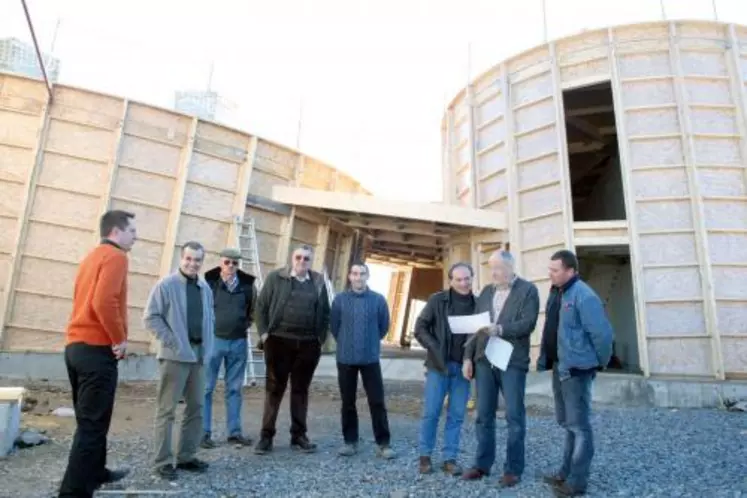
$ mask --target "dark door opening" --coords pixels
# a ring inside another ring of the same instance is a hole
[[[641,373],[638,344],[635,306],[629,248],[628,246],[606,246],[602,247],[576,247],[579,260],[579,274],[593,288],[603,301],[609,319],[614,329],[614,347],[612,360],[608,366],[609,370],[631,373]]]
[[[617,221],[626,219],[618,142],[611,84],[606,82],[590,86],[564,91],[563,97],[570,175],[573,217],[574,221]]]

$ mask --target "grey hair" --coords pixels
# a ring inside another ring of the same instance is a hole
[[[494,259],[501,260],[505,265],[513,270],[515,269],[515,260],[513,256],[509,251],[503,250],[496,250],[490,257],[490,259]]]
[[[291,254],[295,253],[295,252],[300,250],[307,251],[313,253],[315,249],[311,246],[307,244],[300,244],[295,246],[294,246],[291,252]]]

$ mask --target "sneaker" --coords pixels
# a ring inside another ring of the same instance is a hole
[[[171,463],[166,465],[162,466],[155,469],[155,474],[165,480],[173,481],[177,479],[177,472],[175,467]]]
[[[380,445],[377,449],[377,455],[378,457],[386,460],[390,460],[395,459],[396,455],[389,445]]]
[[[272,452],[273,448],[273,444],[272,439],[262,437],[256,445],[253,450],[255,454],[259,455],[263,455]]]
[[[453,460],[445,460],[442,465],[442,470],[445,474],[453,476],[460,476],[463,472],[460,466]]]
[[[182,470],[190,472],[202,473],[206,472],[209,466],[210,465],[206,462],[196,458],[186,462],[177,463],[176,468]]]
[[[253,440],[251,438],[243,436],[239,434],[240,435],[234,435],[227,438],[227,442],[230,444],[233,444],[237,446],[250,446],[253,444]]]
[[[419,474],[429,474],[433,471],[431,458],[427,456],[421,456],[419,459]]]
[[[316,452],[317,448],[316,444],[310,442],[306,436],[300,436],[291,440],[291,447],[293,450],[300,451],[306,453],[312,453]]]
[[[204,449],[212,449],[216,447],[216,443],[212,440],[210,435],[206,433],[200,443],[200,447]]]
[[[356,454],[358,450],[357,444],[353,443],[345,443],[338,451],[338,456],[352,456]]]

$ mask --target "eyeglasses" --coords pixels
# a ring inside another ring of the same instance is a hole
[[[294,259],[297,261],[302,261],[309,262],[310,260],[310,256],[296,255],[295,254]]]
[[[226,266],[238,266],[239,262],[235,260],[223,260],[223,264]]]

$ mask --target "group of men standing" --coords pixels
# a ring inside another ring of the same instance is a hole
[[[495,424],[499,393],[503,393],[507,426],[506,451],[499,486],[511,488],[520,482],[525,466],[525,443],[526,429],[525,390],[530,361],[530,337],[537,323],[540,307],[539,291],[534,284],[516,275],[514,259],[508,251],[497,251],[488,258],[493,280],[476,297],[472,291],[473,269],[468,263],[457,263],[448,270],[450,289],[432,295],[417,320],[415,327],[415,337],[427,351],[424,409],[419,442],[419,471],[424,474],[434,471],[431,456],[434,449],[438,424],[444,401],[448,395],[442,454],[444,472],[468,480],[477,480],[489,475],[496,459]],[[546,313],[537,370],[551,370],[556,420],[567,431],[562,463],[558,471],[544,477],[557,496],[568,497],[585,495],[594,449],[590,420],[592,383],[598,370],[607,366],[612,353],[613,332],[601,301],[595,292],[578,277],[578,260],[572,252],[562,249],[551,256],[549,274],[552,285],[545,309]],[[477,391],[476,433],[478,444],[474,464],[463,471],[457,461],[461,430],[469,398],[470,382],[474,379]],[[470,336],[451,333],[447,317],[483,313],[488,311],[491,324]],[[511,343],[513,349],[507,368],[502,370],[493,365],[486,356],[486,347],[491,337],[499,337]]]
[[[306,245],[293,249],[290,266],[269,273],[258,297],[252,276],[238,269],[241,255],[237,249],[222,250],[220,264],[200,277],[206,249],[195,241],[183,244],[178,269],[158,282],[150,292],[142,320],[157,342],[159,377],[156,406],[153,469],[157,475],[173,481],[178,471],[205,472],[209,464],[196,456],[199,448],[215,448],[211,421],[212,397],[222,364],[224,372],[228,443],[244,446],[254,443],[241,432],[242,388],[249,347],[247,335],[255,317],[266,366],[266,388],[260,438],[253,451],[260,455],[272,452],[280,403],[290,382],[291,448],[311,454],[318,447],[308,439],[307,417],[310,385],[329,329],[336,340],[343,442],[338,454],[349,457],[359,451],[359,433],[356,397],[359,374],[366,392],[378,456],[393,459],[380,360],[381,343],[391,324],[385,297],[367,288],[368,267],[360,261],[351,265],[348,276],[350,286],[330,303],[323,275],[311,270],[312,249]],[[498,251],[488,260],[494,281],[477,296],[472,293],[474,270],[464,262],[449,268],[450,288],[432,295],[415,323],[415,336],[427,351],[424,405],[419,442],[419,472],[432,473],[432,460],[440,414],[448,394],[442,471],[472,481],[489,475],[495,460],[495,421],[499,391],[506,401],[507,446],[500,486],[511,487],[520,481],[525,465],[526,416],[524,398],[530,354],[530,338],[539,314],[539,294],[535,285],[515,275],[513,258],[508,252]],[[77,427],[59,497],[90,497],[98,486],[125,478],[127,471],[106,468],[106,443],[117,383],[117,362],[127,353],[127,253],[136,241],[135,215],[122,211],[108,211],[100,220],[101,243],[81,262],[75,282],[72,314],[67,331],[65,360],[72,389]],[[584,494],[594,450],[590,423],[591,385],[597,370],[607,365],[611,354],[612,331],[598,296],[577,275],[578,263],[573,253],[561,250],[552,256],[549,269],[552,289],[548,300],[538,370],[552,369],[556,419],[566,430],[564,457],[559,471],[545,479],[561,497]],[[477,453],[473,467],[463,471],[458,464],[461,433],[472,379],[477,386]],[[491,325],[470,336],[451,333],[447,317],[486,312],[490,313]],[[498,336],[513,344],[513,353],[505,371],[490,364],[484,351],[490,338]],[[171,444],[176,409],[182,398],[186,402],[175,455]]]

